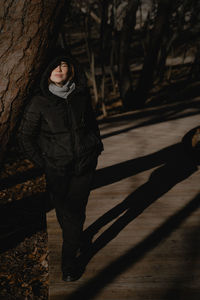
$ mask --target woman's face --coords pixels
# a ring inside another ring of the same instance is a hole
[[[66,62],[61,62],[52,72],[51,71],[50,80],[54,83],[59,86],[61,86],[66,82],[68,75],[67,77],[68,73],[68,66]]]

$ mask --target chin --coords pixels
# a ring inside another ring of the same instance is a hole
[[[63,81],[61,79],[60,81],[56,80],[52,80],[52,83],[57,84],[62,84]]]

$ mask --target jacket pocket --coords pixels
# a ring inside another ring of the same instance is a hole
[[[76,155],[77,157],[81,157],[86,154],[91,153],[94,151],[97,152],[101,145],[101,141],[100,140],[92,131],[88,131],[84,128],[80,128],[82,129],[76,130],[75,135],[75,149]]]
[[[91,131],[87,131],[86,128],[83,127],[76,130],[75,135],[75,148],[74,146],[75,154],[75,172],[77,175],[82,174],[86,172],[90,169],[94,169],[96,168],[99,151],[98,149],[101,142],[95,134]]]
[[[78,158],[76,162],[75,161],[74,171],[76,175],[81,175],[88,172],[90,170],[95,170],[98,161],[98,157],[97,153],[93,152],[94,153],[90,153],[83,155],[84,156]]]

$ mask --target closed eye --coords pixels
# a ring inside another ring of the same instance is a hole
[[[61,62],[61,66],[64,67],[68,67],[67,63],[63,62]]]

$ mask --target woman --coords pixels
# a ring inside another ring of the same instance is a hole
[[[20,145],[27,157],[38,166],[44,169],[46,177],[47,187],[52,201],[55,208],[58,221],[62,229],[63,238],[62,253],[62,264],[63,280],[68,281],[76,280],[81,276],[77,267],[77,253],[80,248],[81,238],[85,216],[85,211],[97,162],[98,156],[103,149],[98,126],[92,109],[90,96],[86,84],[85,77],[79,66],[73,59],[63,55],[59,55],[47,67],[42,77],[40,85],[40,92],[32,98],[26,108],[20,128],[19,133],[19,139]]]

